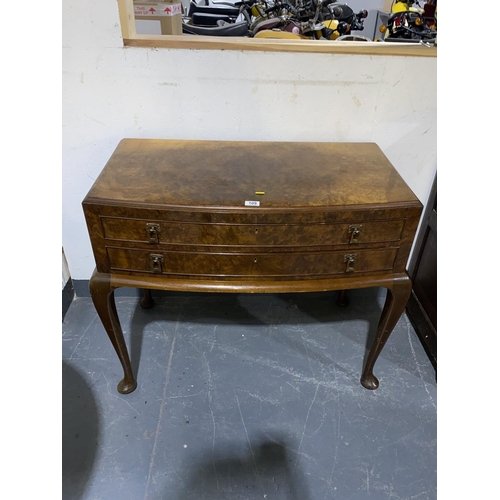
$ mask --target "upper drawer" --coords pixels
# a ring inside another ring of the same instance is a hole
[[[404,224],[404,219],[400,219],[330,224],[267,224],[202,224],[194,223],[101,217],[105,239],[157,244],[244,246],[302,246],[356,244],[394,242],[400,239]]]

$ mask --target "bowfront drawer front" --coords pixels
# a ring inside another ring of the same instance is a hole
[[[107,252],[112,271],[120,271],[168,275],[205,276],[229,277],[234,276],[280,276],[297,277],[306,276],[353,275],[357,273],[384,271],[391,270],[397,253],[397,248],[390,248],[350,251],[276,253],[272,254],[260,253],[214,253],[192,252],[150,252],[143,250],[107,247]]]
[[[141,243],[160,244],[235,246],[301,246],[352,245],[395,242],[399,241],[404,225],[404,219],[369,221],[355,221],[351,223],[329,224],[205,224],[181,222],[101,217],[104,236],[107,240],[129,241]]]

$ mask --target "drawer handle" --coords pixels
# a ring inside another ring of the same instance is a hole
[[[149,239],[149,243],[158,243],[159,241],[160,225],[156,223],[147,223],[146,226],[146,230],[148,234]]]
[[[362,225],[350,225],[348,230],[348,234],[351,234],[349,243],[351,244],[355,244],[360,243],[358,239],[362,229]]]
[[[162,271],[162,264],[164,260],[163,255],[159,254],[151,254],[149,255],[151,266],[153,273],[161,273]]]
[[[354,263],[356,259],[357,255],[358,254],[346,254],[344,257],[344,261],[346,264],[346,268],[345,272],[354,272]]]

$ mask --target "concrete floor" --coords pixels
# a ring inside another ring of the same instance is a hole
[[[283,500],[436,499],[436,379],[434,370],[405,314],[401,318],[374,368],[381,385],[377,391],[364,390],[359,381],[367,345],[374,335],[386,292],[373,289],[350,293],[350,306],[340,309],[335,303],[336,293],[271,295],[193,294],[153,294],[158,304],[151,310],[140,309],[137,297],[117,297],[117,307],[138,381],[136,392],[121,396],[115,389],[122,376],[120,364],[88,297],[78,297],[72,303],[63,323],[63,500],[171,500],[254,499]]]

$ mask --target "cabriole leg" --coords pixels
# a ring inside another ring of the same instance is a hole
[[[117,388],[119,393],[126,394],[133,392],[137,388],[137,383],[133,375],[129,356],[125,342],[117,313],[114,296],[114,288],[111,287],[109,274],[94,272],[89,284],[90,292],[93,302],[95,308],[118,356],[124,372],[124,378],[119,383]]]
[[[379,385],[379,381],[373,374],[373,368],[377,359],[397,322],[403,313],[411,292],[412,284],[410,278],[407,276],[402,278],[398,278],[389,286],[387,286],[388,291],[385,303],[377,330],[376,337],[370,350],[367,359],[361,379],[361,384],[366,388],[372,390],[377,389]]]
[[[144,292],[143,297],[140,302],[140,306],[144,309],[148,309],[154,306],[155,303],[153,297],[152,299],[152,294],[150,289],[144,289],[143,292]]]
[[[336,302],[339,307],[345,307],[349,304],[349,300],[347,296],[347,291],[345,290],[341,290],[337,298]]]

